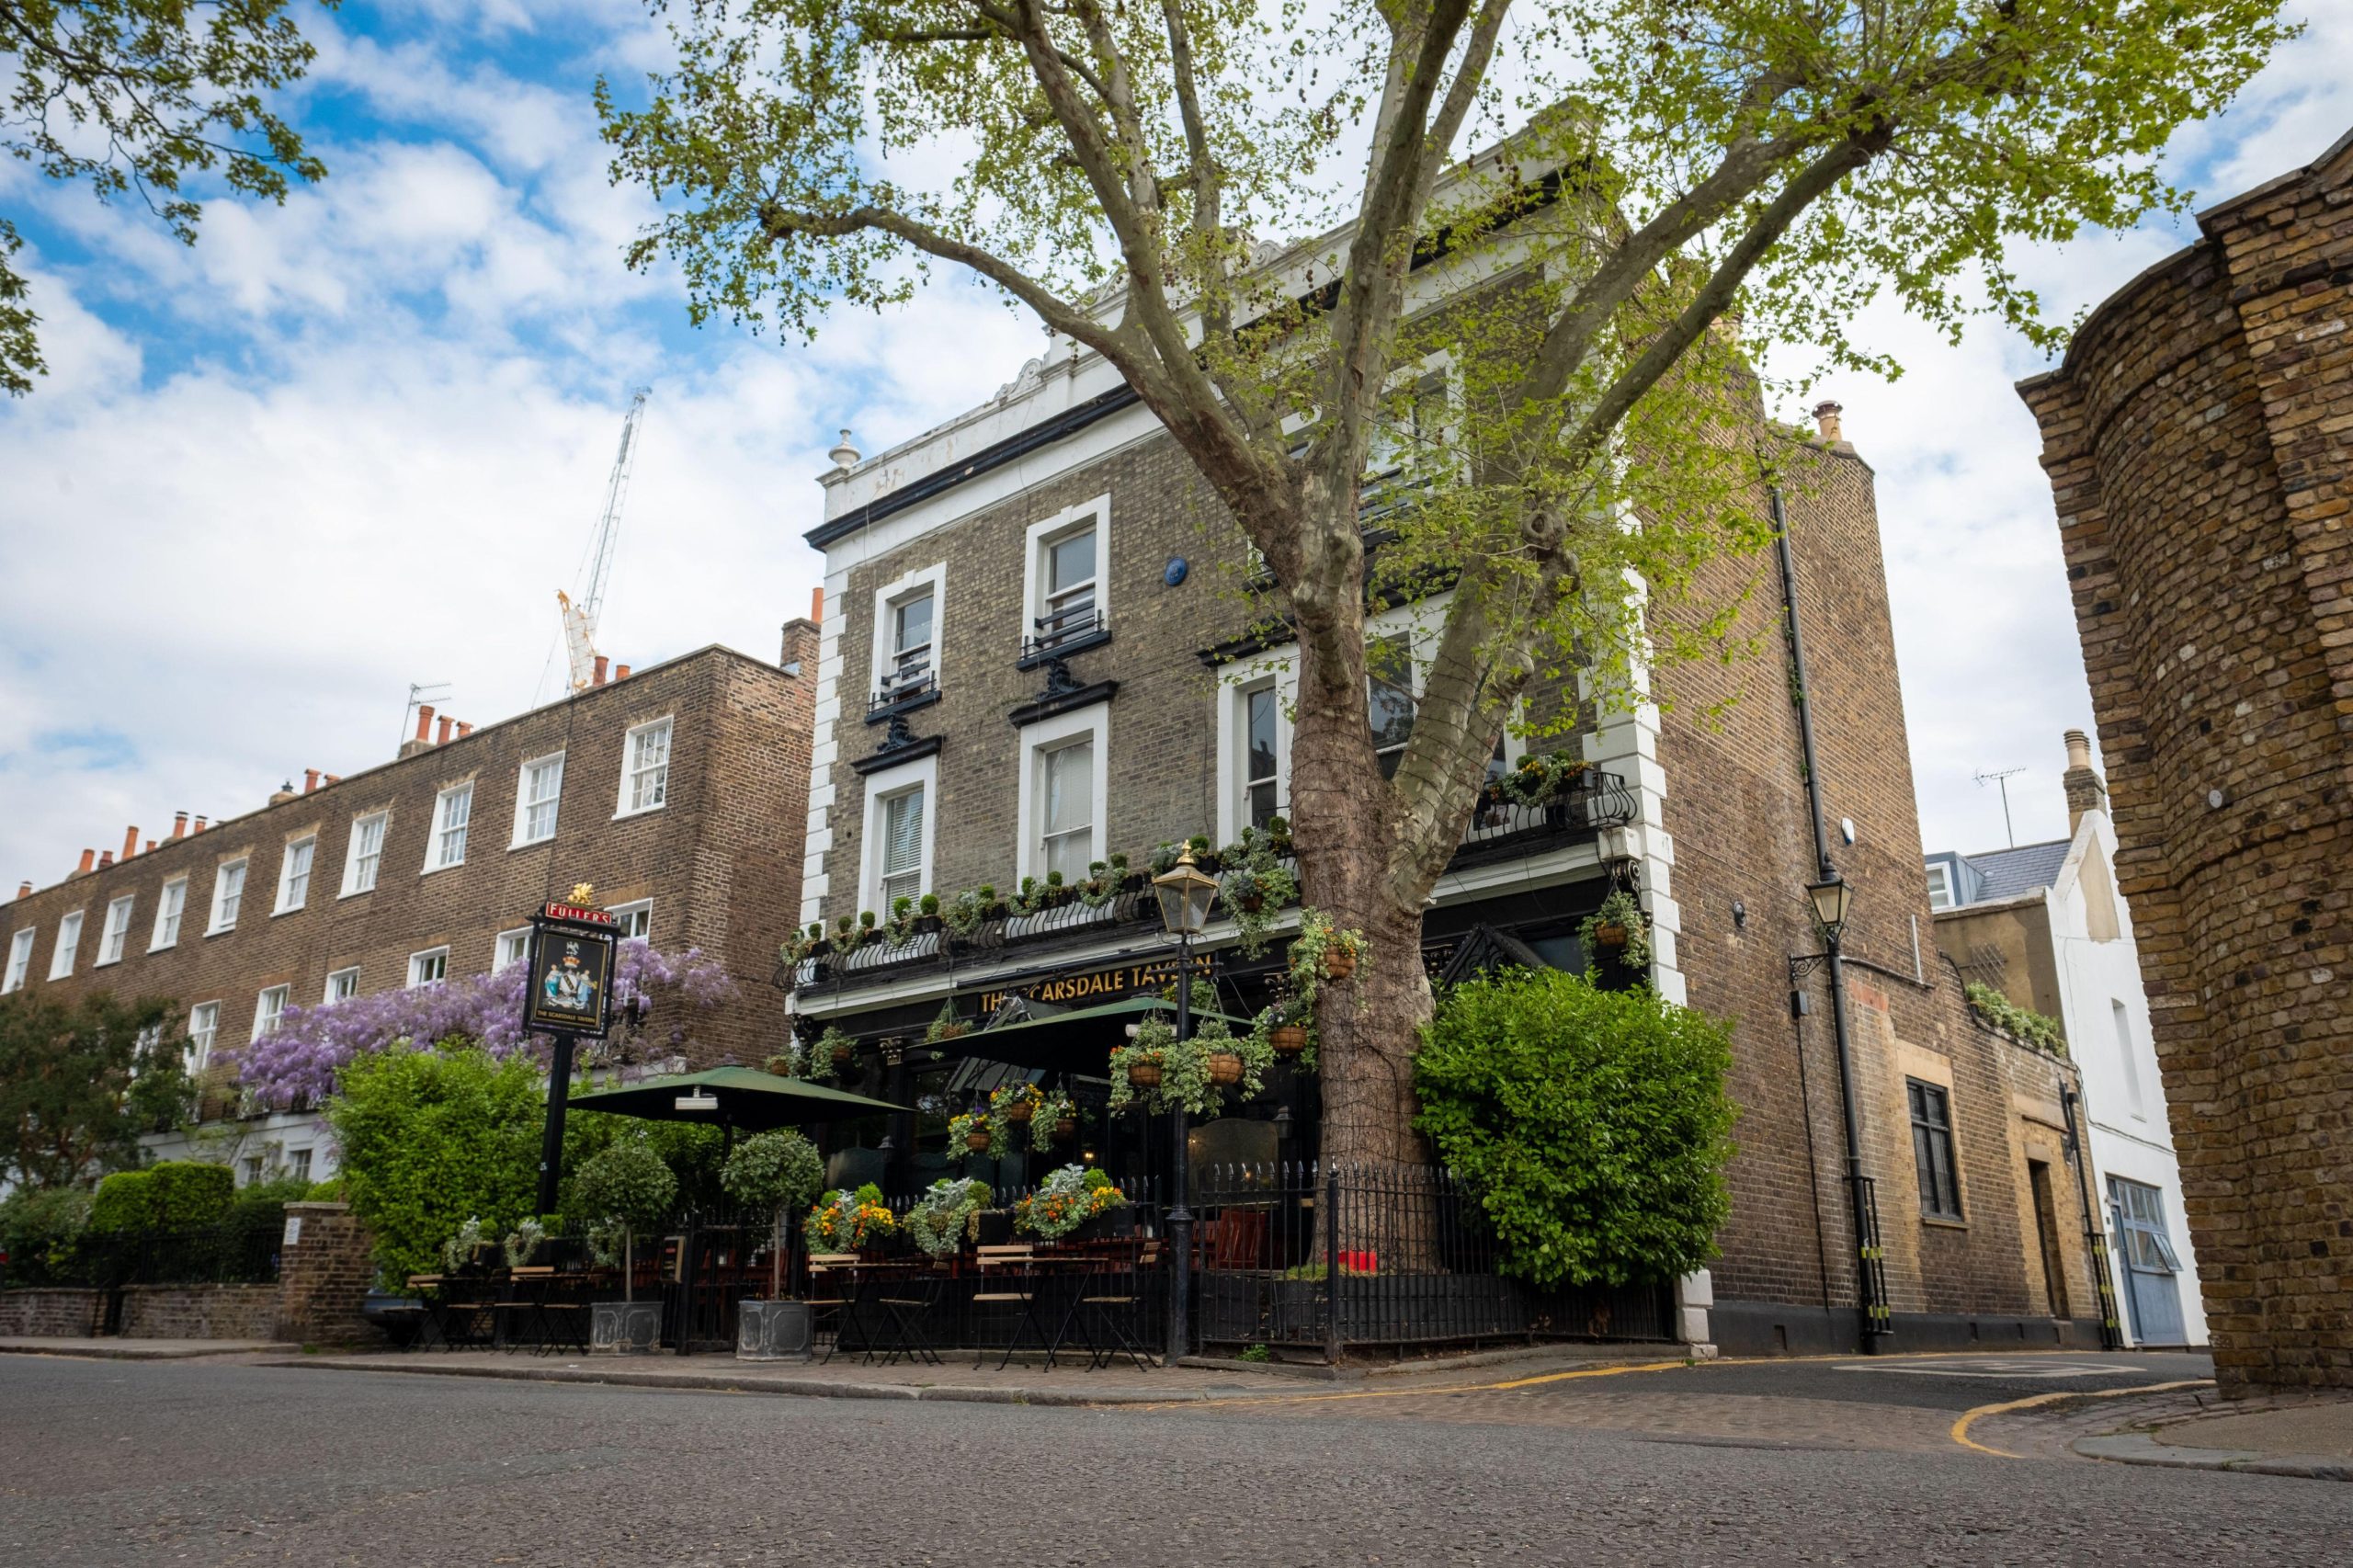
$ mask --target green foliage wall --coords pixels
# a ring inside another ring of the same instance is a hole
[[[1673,1278],[1702,1267],[1716,1254],[1713,1236],[1730,1211],[1724,1170],[1733,1152],[1730,1133],[1736,1113],[1723,1085],[1730,1061],[1728,1023],[1662,1000],[1646,988],[1603,992],[1580,976],[1556,971],[1518,971],[1457,986],[1443,997],[1415,1061],[1421,1126],[1445,1161],[1473,1187],[1496,1229],[1506,1271],[1539,1284],[1618,1284]]]
[[[164,1162],[143,1169],[116,1173],[102,1179],[90,1210],[90,1228],[100,1232],[215,1224],[226,1217],[236,1196],[233,1173],[227,1166],[200,1162]]]

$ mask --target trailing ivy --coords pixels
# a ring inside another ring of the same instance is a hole
[[[1514,971],[1455,986],[1443,998],[1415,1061],[1420,1127],[1446,1163],[1472,1186],[1498,1233],[1506,1271],[1538,1284],[1621,1284],[1675,1278],[1704,1266],[1716,1255],[1714,1234],[1730,1212],[1724,1169],[1734,1149],[1729,1135],[1737,1112],[1723,1085],[1730,1062],[1729,1024],[1662,999],[1646,988],[1606,992],[1583,976],[1547,971]]]
[[[2027,1044],[2063,1057],[2067,1055],[2067,1046],[2060,1021],[2013,1003],[2006,994],[1989,985],[1974,981],[1964,983],[1964,994],[1972,1009],[1986,1023],[2008,1033]]]

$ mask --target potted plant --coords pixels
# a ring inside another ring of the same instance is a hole
[[[1092,862],[1089,869],[1089,876],[1079,891],[1080,901],[1088,908],[1098,909],[1107,905],[1123,891],[1129,875],[1129,858],[1124,853],[1115,852],[1107,860]]]
[[[989,1187],[981,1181],[944,1178],[935,1181],[917,1203],[909,1210],[903,1223],[906,1235],[927,1256],[935,1259],[946,1258],[958,1251],[974,1227],[976,1217],[992,1194]]]
[[[978,1154],[991,1152],[998,1137],[997,1128],[994,1119],[985,1110],[974,1109],[951,1118],[949,1124],[949,1149],[952,1155],[959,1145],[971,1153]]]
[[[938,1015],[926,1029],[925,1041],[926,1045],[937,1046],[960,1039],[969,1032],[970,1026],[958,1017],[952,1002],[945,1002]]]
[[[935,934],[942,927],[942,903],[937,892],[925,892],[918,901],[915,928],[919,934]]]
[[[1329,916],[1315,909],[1304,909],[1290,949],[1290,983],[1302,1012],[1312,1012],[1321,984],[1327,981],[1337,982],[1350,978],[1368,950],[1368,944],[1359,931],[1337,928]]]
[[[1631,892],[1619,887],[1608,894],[1597,909],[1579,923],[1578,935],[1590,960],[1603,951],[1610,952],[1620,966],[1638,974],[1647,971],[1651,955],[1646,919],[1639,903]]]
[[[915,902],[910,895],[898,895],[892,900],[889,926],[890,938],[893,946],[904,946],[912,939],[915,933]]]
[[[898,1220],[883,1200],[880,1187],[869,1182],[855,1190],[836,1189],[821,1197],[803,1221],[803,1231],[811,1252],[873,1252],[882,1249],[898,1237]]]
[[[507,1234],[501,1246],[507,1267],[511,1270],[532,1266],[547,1240],[546,1228],[539,1219],[528,1218],[519,1221],[515,1230]]]
[[[1274,853],[1280,857],[1290,857],[1293,852],[1290,825],[1286,816],[1276,814],[1270,816],[1265,825],[1264,834]]]
[[[749,1208],[766,1210],[771,1215],[771,1290],[766,1301],[744,1300],[738,1305],[738,1358],[761,1360],[785,1358],[811,1359],[814,1329],[812,1310],[806,1302],[787,1298],[788,1214],[811,1201],[823,1181],[823,1163],[812,1142],[798,1131],[776,1131],[754,1134],[736,1145],[721,1169],[721,1186],[730,1198]]]
[[[1008,913],[1006,905],[993,884],[983,884],[977,890],[977,896],[983,920],[1000,920],[1006,918]]]
[[[627,1139],[614,1143],[585,1163],[574,1176],[570,1211],[587,1217],[597,1228],[597,1252],[609,1257],[613,1235],[619,1234],[623,1289],[621,1301],[591,1302],[591,1350],[607,1354],[651,1353],[659,1342],[661,1316],[660,1301],[635,1302],[633,1290],[634,1236],[659,1225],[677,1196],[677,1179],[657,1153],[640,1139]]]
[[[1196,865],[1207,874],[1215,874],[1221,868],[1222,862],[1207,835],[1194,835],[1188,839],[1186,846],[1192,852]]]
[[[1148,858],[1149,874],[1154,877],[1163,875],[1175,868],[1181,857],[1180,846],[1168,841],[1163,841],[1156,846]]]
[[[1234,1037],[1222,1019],[1212,1017],[1200,1020],[1191,1040],[1178,1041],[1165,1016],[1153,1016],[1138,1026],[1134,1040],[1110,1053],[1111,1091],[1106,1108],[1115,1114],[1136,1103],[1154,1115],[1176,1108],[1193,1116],[1214,1117],[1222,1112],[1224,1088],[1236,1087],[1246,1100],[1263,1091],[1263,1074],[1273,1064],[1272,1048],[1256,1032],[1250,1037]],[[1241,1071],[1226,1078],[1233,1064],[1218,1058],[1238,1059]]]
[[[1245,956],[1256,957],[1264,950],[1274,917],[1298,897],[1298,885],[1290,871],[1281,864],[1269,839],[1245,826],[1236,843],[1222,851],[1220,859],[1226,869],[1220,880],[1219,898],[1239,926],[1239,949]]]
[[[1074,1164],[1058,1168],[1029,1196],[1016,1203],[1013,1226],[1016,1233],[1035,1236],[1040,1241],[1052,1242],[1068,1238],[1090,1221],[1127,1206],[1127,1199],[1102,1171]]]

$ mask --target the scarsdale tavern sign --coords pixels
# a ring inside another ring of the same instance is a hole
[[[1173,957],[1078,974],[1057,975],[1006,989],[982,992],[979,1002],[981,1015],[986,1017],[1010,999],[1066,1006],[1115,1001],[1131,995],[1154,994],[1175,985],[1180,969],[1177,960]],[[1210,954],[1195,955],[1190,968],[1197,976],[1209,976],[1212,968]]]

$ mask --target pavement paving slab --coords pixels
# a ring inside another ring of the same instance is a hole
[[[2120,1463],[2178,1470],[2226,1471],[2317,1480],[2353,1481],[2353,1396],[2277,1395],[2229,1402],[2209,1392],[2195,1398],[2189,1410],[2161,1403],[2119,1408],[2097,1429],[2075,1437],[2069,1447],[2079,1455]]]
[[[41,1355],[109,1360],[153,1361],[244,1356],[267,1353],[291,1353],[300,1348],[295,1344],[260,1340],[161,1339],[103,1337],[0,1336],[0,1354]]]

